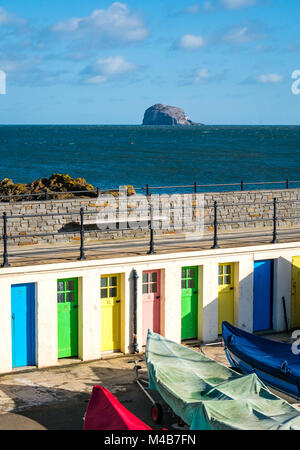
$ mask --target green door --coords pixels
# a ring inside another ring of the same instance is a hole
[[[58,280],[57,285],[58,318],[58,358],[64,358],[78,356],[78,278],[73,279],[68,279]]]
[[[181,284],[182,300],[182,340],[189,339],[193,339],[198,337],[198,267],[187,267],[182,269],[182,280]]]

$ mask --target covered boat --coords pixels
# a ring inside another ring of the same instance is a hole
[[[292,353],[292,344],[275,341],[248,333],[237,328],[226,322],[222,324],[222,332],[225,350],[227,358],[231,365],[237,368],[244,374],[256,373],[265,383],[275,388],[296,398],[300,398],[300,356]]]
[[[86,412],[84,424],[84,430],[120,430],[118,431],[127,430],[151,430],[151,429],[123,406],[121,404],[108,390],[101,386],[94,386],[92,394]]]
[[[157,391],[173,411],[179,417],[193,430],[287,430],[294,429],[300,430],[300,412],[288,403],[270,392],[254,373],[247,376],[243,376],[219,363],[195,351],[166,339],[159,335],[149,331],[147,340],[146,359],[149,377],[149,388]]]

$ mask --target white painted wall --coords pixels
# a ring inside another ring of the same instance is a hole
[[[282,296],[286,299],[288,319],[290,318],[291,276],[291,257],[300,255],[300,243],[267,245],[239,248],[184,252],[162,255],[148,255],[113,259],[63,263],[34,266],[4,268],[0,269],[0,373],[10,372],[12,364],[11,359],[11,284],[36,283],[36,339],[37,367],[44,367],[57,365],[57,278],[79,278],[79,358],[85,361],[101,358],[101,326],[100,275],[121,274],[121,285],[122,335],[121,350],[125,353],[132,351],[132,316],[133,298],[132,269],[137,270],[139,276],[138,285],[137,327],[138,347],[142,349],[142,274],[144,270],[162,270],[162,298],[164,309],[162,329],[166,337],[176,342],[181,342],[181,268],[188,266],[199,266],[199,279],[203,279],[203,285],[199,284],[199,318],[204,320],[199,325],[199,339],[205,342],[214,342],[218,335],[218,263],[234,263],[235,285],[235,325],[251,332],[253,327],[253,265],[256,260],[275,259],[274,290],[274,330],[281,331],[285,329],[282,305]]]
[[[181,269],[182,265],[178,262],[173,261],[173,263],[168,263],[165,267],[165,296],[164,300],[165,308],[165,337],[175,342],[180,343],[181,341]]]
[[[101,357],[101,315],[100,292],[100,277],[98,271],[92,270],[79,279],[79,357],[84,361],[97,359]]]
[[[273,329],[279,332],[287,330],[286,328],[284,316],[283,297],[285,298],[286,309],[288,325],[289,327],[291,323],[291,288],[292,266],[292,255],[287,254],[284,258],[281,256],[274,261],[274,281],[273,304]]]
[[[138,294],[137,295],[137,338],[138,350],[141,352],[143,349],[143,316],[142,287],[142,281],[143,271],[146,269],[138,268],[134,268],[137,272],[138,276],[137,285]],[[132,287],[132,291],[133,289],[133,279],[131,279]],[[132,292],[132,299],[133,297],[133,290]]]
[[[122,307],[121,322],[121,337],[122,335],[121,344],[121,351],[124,353],[130,353],[132,350],[132,335],[133,331],[132,324],[132,314],[131,314],[133,302],[133,286],[132,273],[133,267],[127,267],[123,272],[121,279],[122,287],[122,294],[121,303]],[[138,288],[138,299],[141,298],[139,294],[140,288]],[[141,277],[139,281],[141,284]]]
[[[218,337],[218,269],[219,261],[216,259],[211,259],[204,262],[202,266],[203,266],[203,288],[202,286],[203,294],[202,292],[203,300],[203,316],[202,333],[199,337],[204,343],[215,342]]]
[[[0,373],[4,373],[12,371],[12,356],[11,333],[11,283],[9,278],[2,278],[0,281]]]
[[[254,264],[253,255],[251,254],[249,255],[244,255],[240,257],[239,261],[236,265],[236,272],[238,277],[235,281],[235,292],[238,291],[237,300],[236,298],[235,304],[237,313],[235,315],[235,325],[240,328],[251,333],[253,330],[253,273]]]
[[[58,342],[57,311],[57,277],[53,274],[46,277],[39,276],[36,285],[36,344],[37,366],[40,367],[46,367],[56,365],[58,352],[57,348]],[[26,280],[22,282],[32,282]]]

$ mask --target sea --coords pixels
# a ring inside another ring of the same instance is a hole
[[[267,188],[285,187],[286,179],[297,183],[290,183],[290,187],[300,187],[300,126],[213,126],[191,127],[101,126],[4,126],[0,127],[0,150],[1,154],[0,179],[10,178],[16,183],[26,183],[42,177],[48,177],[54,173],[68,174],[72,177],[83,177],[89,183],[102,190],[115,189],[123,185],[132,185],[137,188],[142,188],[149,184],[152,193],[192,192],[195,181],[198,185],[198,191],[238,190],[240,183],[244,181],[244,189],[250,190],[263,187],[258,183],[267,182]]]

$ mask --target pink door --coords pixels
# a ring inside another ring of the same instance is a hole
[[[148,329],[151,329],[152,332],[160,333],[160,271],[147,271],[143,273],[143,345],[146,345]]]

